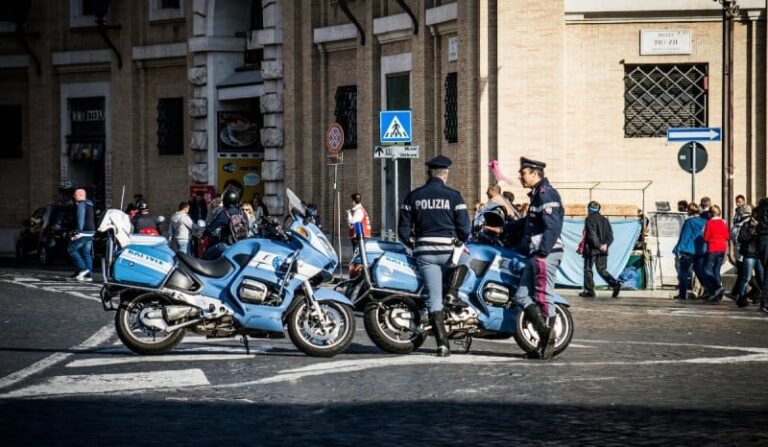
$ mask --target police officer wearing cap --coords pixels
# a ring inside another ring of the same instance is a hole
[[[398,234],[401,240],[412,248],[423,276],[428,294],[428,303],[430,320],[438,347],[438,357],[450,356],[450,351],[444,322],[443,301],[443,268],[449,264],[455,248],[466,242],[470,234],[471,228],[466,203],[459,192],[446,186],[451,160],[445,156],[439,155],[428,161],[429,177],[426,184],[412,191],[406,196],[400,211]],[[460,266],[454,270],[446,300],[450,306],[467,306],[458,295],[458,289],[467,273],[468,254],[463,253],[456,264]]]
[[[520,230],[519,225],[523,226],[522,231],[524,238],[523,250],[527,251],[528,257],[520,285],[515,294],[515,300],[524,310],[525,315],[537,331],[540,339],[537,349],[527,354],[529,358],[549,359],[553,356],[555,338],[554,325],[556,318],[556,310],[554,304],[554,290],[557,271],[563,257],[563,245],[561,237],[564,215],[564,210],[558,190],[554,189],[544,175],[545,163],[521,157],[520,162],[519,178],[523,187],[531,189],[529,193],[530,203],[527,216],[523,219],[507,223],[507,231]]]

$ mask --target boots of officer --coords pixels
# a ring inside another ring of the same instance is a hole
[[[546,331],[546,340],[543,336],[540,341],[541,355],[542,359],[547,360],[551,359],[554,355],[555,341],[555,329],[556,317],[548,317],[548,327]]]
[[[430,321],[434,335],[436,339],[437,349],[437,357],[446,357],[450,356],[450,351],[449,344],[444,322],[444,311],[438,311],[436,312],[430,313]]]
[[[459,298],[459,290],[464,281],[469,271],[469,267],[465,265],[461,265],[455,268],[451,276],[449,287],[446,296],[446,305],[454,307],[467,307],[467,304]]]
[[[531,322],[539,337],[539,343],[536,349],[528,353],[527,357],[532,359],[543,358],[545,349],[549,343],[550,334],[550,330],[538,304],[533,303],[527,306],[524,310],[525,317]],[[547,352],[550,356],[551,359],[551,353]]]

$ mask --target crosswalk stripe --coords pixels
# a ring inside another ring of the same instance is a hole
[[[131,356],[119,358],[98,358],[75,360],[65,366],[69,368],[79,368],[121,365],[133,363],[164,363],[171,362],[224,361],[251,359],[255,357],[257,353],[264,353],[265,351],[255,349],[251,349],[252,354],[179,354],[168,354],[161,356]],[[244,350],[239,351],[244,352]]]
[[[61,361],[73,355],[73,351],[89,349],[97,346],[109,339],[114,333],[112,323],[106,325],[89,338],[82,343],[71,349],[72,352],[59,352],[45,358],[21,370],[4,377],[0,379],[0,389],[8,387]]]
[[[182,370],[173,370],[93,375],[72,375],[51,377],[42,383],[17,390],[0,396],[6,398],[32,397],[80,394],[95,394],[115,392],[165,388],[175,388],[210,385],[210,383],[201,369],[186,369]]]

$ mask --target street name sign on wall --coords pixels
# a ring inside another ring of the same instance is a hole
[[[419,145],[398,145],[390,146],[374,145],[373,150],[374,158],[384,159],[385,158],[396,159],[401,158],[414,159],[419,158]]]
[[[641,30],[640,41],[640,55],[690,55],[692,45],[691,30]]]
[[[708,141],[721,141],[721,128],[668,128],[667,133],[667,141],[672,142]]]
[[[406,143],[412,141],[411,110],[391,110],[389,111],[380,111],[380,141],[383,143]]]

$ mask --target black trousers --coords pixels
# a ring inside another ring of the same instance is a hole
[[[586,292],[594,294],[594,290],[595,286],[593,276],[593,266],[596,266],[598,274],[606,281],[611,288],[615,287],[618,283],[616,279],[607,271],[607,255],[593,255],[584,257],[584,288]]]

